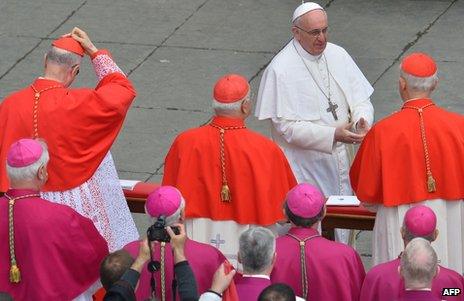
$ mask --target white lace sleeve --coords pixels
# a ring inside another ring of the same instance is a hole
[[[124,75],[123,71],[120,69],[109,55],[105,53],[101,53],[103,54],[98,54],[92,61],[93,66],[99,81],[107,75],[113,73],[120,73]]]

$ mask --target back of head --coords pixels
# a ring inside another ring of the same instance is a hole
[[[7,156],[6,168],[8,177],[12,185],[16,183],[22,183],[36,180],[38,175],[39,169],[47,164],[49,160],[49,155],[47,146],[45,142],[39,140],[29,139],[21,139],[12,144],[8,153]]]
[[[52,45],[46,56],[46,62],[55,65],[57,65],[63,68],[70,68],[80,64],[85,51],[79,42],[75,40],[71,37],[60,37],[52,42]]]
[[[405,214],[403,222],[402,235],[405,242],[406,243],[417,237],[421,237],[431,242],[435,240],[437,219],[435,214],[432,209],[424,205],[418,205],[410,208]]]
[[[243,103],[250,100],[249,96],[250,88],[247,80],[243,76],[236,74],[227,74],[219,79],[215,84],[213,91],[213,98],[212,107],[216,114],[220,116],[235,116],[242,115],[242,107]]]
[[[258,301],[295,301],[296,299],[295,293],[291,287],[285,284],[281,283],[277,283],[269,286],[263,290],[260,294],[258,298]]]
[[[262,227],[255,227],[247,230],[240,235],[239,242],[239,259],[243,267],[244,273],[249,274],[261,274],[267,270],[272,264],[275,252],[275,236],[269,229]]]
[[[400,73],[401,78],[405,80],[407,87],[410,92],[421,93],[430,93],[435,87],[438,81],[437,71],[437,67],[435,61],[431,57],[426,54],[422,53],[412,53],[403,59],[401,64]]]
[[[289,191],[287,194],[284,208],[287,216],[292,223],[297,226],[309,228],[322,219],[324,215],[325,198],[322,194],[316,187],[306,183],[300,183]]]
[[[165,220],[166,226],[170,226],[180,221],[182,216],[183,211],[185,207],[185,201],[180,191],[176,188],[172,186],[160,186],[153,191],[148,195],[147,200],[145,206],[145,210],[147,214],[151,217],[155,219],[159,218],[160,216],[164,216]]]
[[[128,252],[124,250],[119,250],[106,256],[102,262],[100,266],[100,277],[103,287],[107,290],[117,281],[121,278],[125,271],[129,269],[133,263],[135,261]]]
[[[433,279],[436,274],[438,265],[437,260],[437,256],[429,241],[422,238],[415,238],[407,245],[401,256],[401,261],[400,270],[405,282],[405,288],[410,289],[419,289],[430,288]]]
[[[66,68],[72,68],[72,67],[80,64],[82,60],[82,58],[78,55],[72,52],[55,47],[52,46],[49,50],[46,55],[46,60],[47,64],[52,63],[50,64],[61,66],[59,67]]]

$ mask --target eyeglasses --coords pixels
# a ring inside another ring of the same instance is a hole
[[[327,34],[329,27],[326,27],[322,29],[316,29],[309,31],[306,30],[301,28],[298,26],[294,25],[295,27],[311,36],[312,37],[316,38],[320,36],[321,34],[325,36]]]

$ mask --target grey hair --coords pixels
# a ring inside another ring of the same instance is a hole
[[[181,215],[181,212],[184,210],[185,206],[185,200],[182,196],[181,199],[181,203],[178,209],[171,215],[166,217],[166,226],[170,226],[176,223],[178,223]]]
[[[239,242],[239,256],[245,273],[254,274],[259,274],[265,271],[272,263],[273,257],[275,253],[275,236],[269,229],[262,227],[255,227],[247,230],[240,235]]]
[[[432,88],[436,85],[438,81],[438,76],[436,71],[434,75],[433,75],[429,77],[421,78],[423,77],[417,77],[407,73],[400,69],[400,75],[406,82],[408,87],[411,91],[420,92],[431,92]]]
[[[56,64],[62,65],[66,66],[70,68],[81,63],[82,59],[80,56],[74,53],[54,47],[53,48],[53,45],[47,53],[46,57],[47,61],[50,61]]]
[[[251,100],[250,96],[250,92],[248,92],[246,96],[242,99],[235,102],[229,103],[223,103],[219,102],[214,99],[212,101],[212,107],[214,111],[217,115],[230,115],[228,114],[239,112],[241,109],[242,104],[247,101],[250,102]]]
[[[37,161],[32,164],[28,166],[22,167],[12,167],[7,162],[6,167],[7,174],[10,181],[23,181],[32,180],[36,178],[39,168],[47,164],[49,160],[48,148],[45,142],[40,140],[38,141],[41,145],[43,150],[41,157]]]
[[[177,209],[172,215],[165,217],[165,222],[166,226],[170,226],[175,224],[178,223],[181,216],[181,214],[185,207],[185,200],[182,196],[181,198],[181,203],[179,207]],[[157,217],[150,217],[150,222],[153,223],[159,218]]]
[[[401,257],[401,269],[406,285],[413,286],[416,288],[426,288],[430,285],[436,273],[438,262],[437,255],[430,242],[423,238],[415,238],[408,243]]]

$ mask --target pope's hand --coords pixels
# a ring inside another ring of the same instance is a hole
[[[334,136],[334,140],[338,142],[354,144],[361,143],[365,135],[366,134],[357,134],[349,130],[352,128],[353,124],[352,122],[344,125],[342,125],[336,128]]]
[[[367,133],[370,129],[370,127],[368,123],[364,118],[360,118],[356,125],[356,132],[359,134],[363,134],[363,135],[367,134]]]
[[[68,34],[64,36],[69,36],[73,38],[81,44],[87,54],[90,56],[96,52],[98,51],[98,50],[91,41],[86,32],[77,27],[76,27]]]

